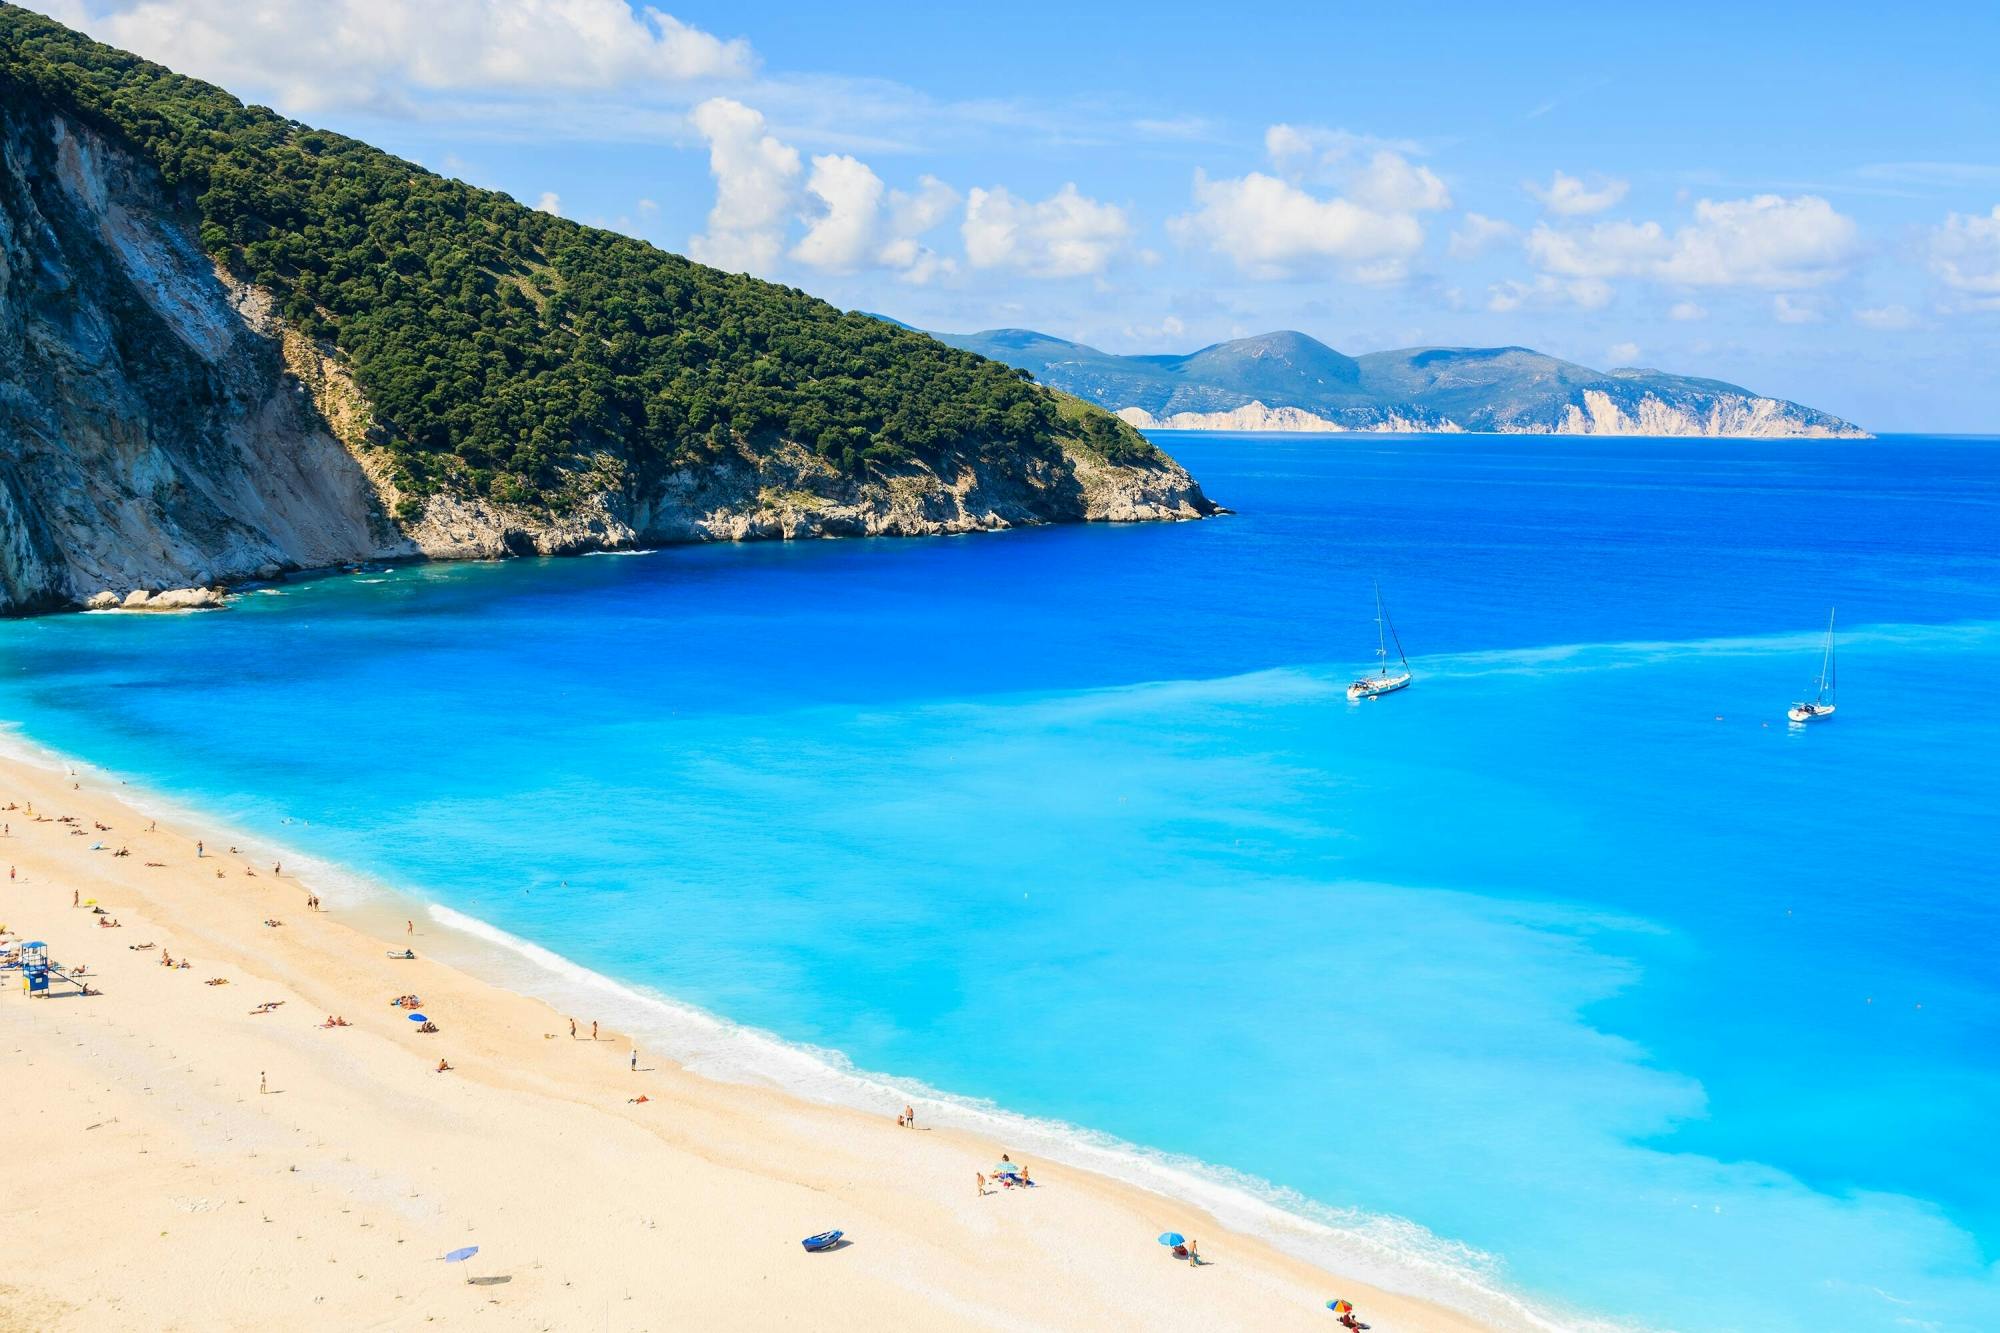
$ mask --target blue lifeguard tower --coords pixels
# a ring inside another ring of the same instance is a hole
[[[52,969],[48,959],[46,943],[38,941],[26,941],[21,945],[19,965],[23,973],[24,989],[30,995],[45,993],[48,989]]]

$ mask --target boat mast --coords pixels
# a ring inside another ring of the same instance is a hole
[[[1378,612],[1387,631],[1389,640],[1396,643],[1399,658],[1405,675],[1409,670],[1407,656],[1400,643],[1400,639],[1386,610],[1386,606],[1380,601],[1379,584],[1377,589],[1378,603]],[[1384,655],[1384,664],[1386,670],[1386,649]]]
[[[1823,652],[1823,661],[1819,684],[1819,697],[1822,702],[1828,701],[1834,692],[1835,682],[1835,652],[1834,643],[1835,609],[1830,607],[1829,622]]]
[[[1374,588],[1377,605],[1378,645],[1378,663],[1381,675],[1386,675],[1386,647],[1385,612],[1379,585],[1379,581],[1375,581]]]

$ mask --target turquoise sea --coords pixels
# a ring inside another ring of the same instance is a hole
[[[2000,1329],[2000,439],[1809,442],[1191,435],[1164,438],[1234,516],[1202,524],[1076,527],[967,538],[681,548],[633,556],[420,568],[294,583],[208,615],[60,617],[0,625],[0,711],[27,739],[152,787],[262,840],[413,892],[516,957],[526,986],[585,988],[654,1043],[705,1068],[888,1109],[892,1086],[937,1089],[939,1117],[1033,1116],[995,1132],[1201,1192],[1228,1216],[1362,1272],[1530,1327],[1963,1331]],[[1354,706],[1340,692],[1374,647],[1371,579],[1379,578],[1419,679],[1404,695]],[[1830,604],[1841,620],[1839,716],[1800,730],[1783,713],[1812,676]]]

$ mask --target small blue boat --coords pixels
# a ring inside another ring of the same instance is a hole
[[[841,1230],[832,1230],[805,1239],[801,1243],[807,1252],[816,1252],[831,1249],[839,1243],[844,1234]]]

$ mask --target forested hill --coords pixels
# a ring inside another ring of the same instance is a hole
[[[1014,369],[776,285],[714,270],[636,240],[532,210],[503,195],[439,176],[353,139],[298,123],[10,5],[0,5],[0,100],[23,159],[91,134],[155,172],[161,224],[183,225],[218,266],[218,280],[253,288],[268,297],[269,324],[326,352],[363,397],[359,447],[400,523],[417,522],[431,496],[561,510],[578,492],[642,494],[662,477],[759,462],[782,448],[803,450],[844,502],[870,483],[917,470],[946,476],[969,465],[1011,476],[1074,465],[1140,473],[1179,470],[1124,424],[1096,409],[1067,405]],[[48,183],[21,180],[19,208],[59,212],[79,201],[34,194]]]

